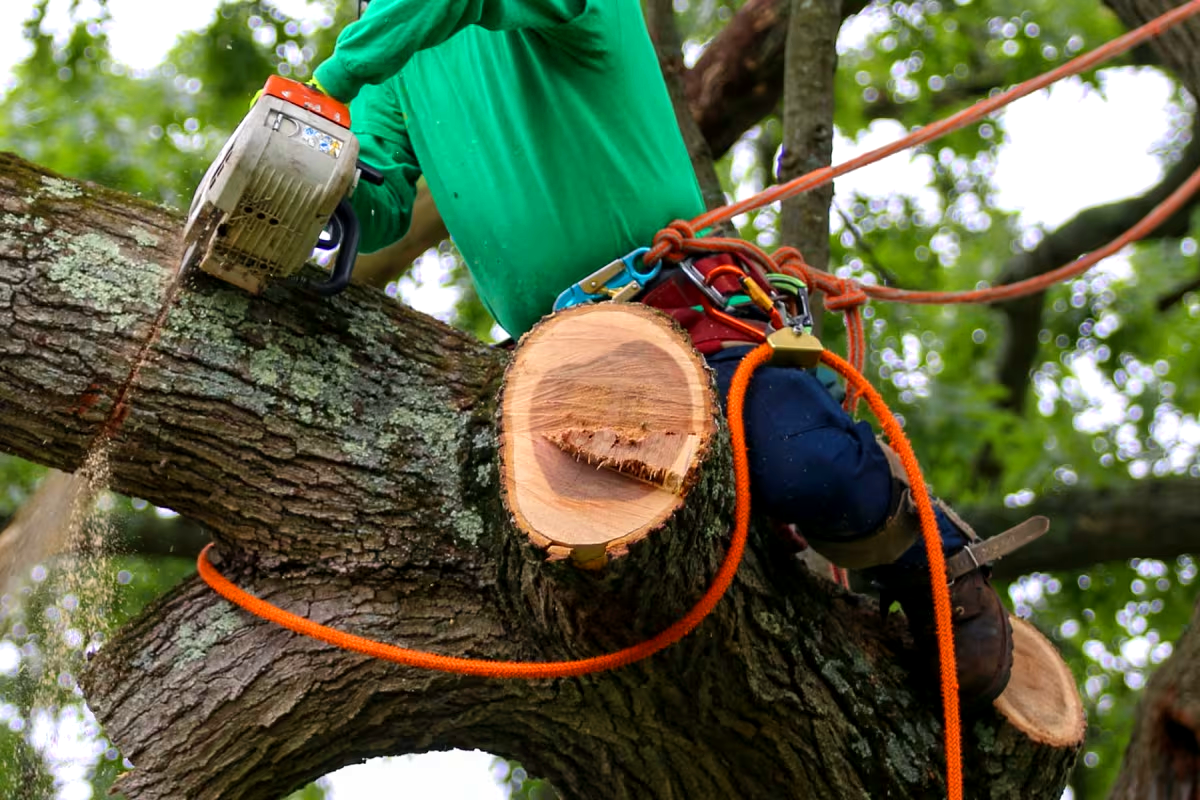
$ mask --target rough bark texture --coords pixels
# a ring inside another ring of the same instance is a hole
[[[1182,638],[1172,657],[1158,669],[1147,685],[1139,705],[1138,720],[1126,752],[1122,771],[1110,795],[1110,800],[1190,800],[1200,795],[1200,639],[1193,634]],[[1190,621],[1190,632],[1194,632],[1200,619],[1200,605]]]
[[[223,571],[242,586],[290,610],[367,636],[448,654],[541,661],[590,655],[642,640],[678,618],[703,590],[723,552],[732,501],[727,465],[710,464],[678,520],[597,576],[545,561],[513,531],[497,497],[493,413],[504,355],[364,289],[329,300],[279,286],[256,299],[201,277],[178,298],[129,398],[127,417],[109,443],[112,487],[199,519],[214,532]],[[883,627],[872,602],[808,576],[768,537],[755,537],[729,596],[697,632],[644,664],[570,681],[511,682],[420,672],[334,650],[249,618],[193,579],[178,587],[110,640],[84,674],[85,696],[111,738],[137,766],[121,787],[132,798],[273,798],[337,767],[376,755],[476,747],[519,759],[574,798],[723,797],[924,798],[943,794],[939,704],[930,666],[907,645],[898,619]],[[96,441],[155,315],[177,255],[178,216],[130,197],[54,179],[10,156],[2,157],[0,176],[0,448],[51,466],[73,470]],[[989,710],[966,723],[967,797],[1058,798],[1072,754],[1035,746]]]
[[[1195,503],[1197,484],[1193,478],[1146,480],[1118,489],[1077,490],[1041,498],[1029,507],[1010,509],[994,506],[965,506],[960,509],[982,535],[991,536],[1035,514],[1047,515],[1053,522],[1050,532],[1032,546],[1010,554],[996,564],[995,574],[1006,581],[1034,571],[1048,572],[1078,570],[1093,564],[1140,558],[1172,559],[1180,555],[1200,553],[1200,504]],[[172,556],[194,558],[211,538],[208,530],[187,517],[164,519],[138,513],[116,523],[121,551],[151,556]],[[6,528],[12,520],[0,518],[0,528]]]

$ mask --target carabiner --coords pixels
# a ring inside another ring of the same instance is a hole
[[[650,249],[646,246],[635,250],[595,271],[561,293],[554,303],[553,310],[557,311],[576,305],[604,300],[619,302],[630,300],[640,292],[648,282],[657,277],[661,269],[660,263],[646,271],[639,271],[636,265]]]

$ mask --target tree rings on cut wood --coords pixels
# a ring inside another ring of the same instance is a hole
[[[1084,709],[1072,674],[1054,646],[1032,624],[1015,617],[1010,617],[1013,629],[1013,665],[1012,676],[1006,689],[995,702],[995,707],[1014,726],[1034,741],[1047,746],[1058,748],[1079,746],[1083,742],[1086,726]]]
[[[548,317],[521,340],[506,375],[501,404],[500,439],[501,474],[505,501],[519,528],[554,557],[571,557],[581,565],[598,567],[664,523],[677,511],[695,480],[716,428],[716,405],[706,364],[671,318],[639,303],[603,303],[572,308]]]

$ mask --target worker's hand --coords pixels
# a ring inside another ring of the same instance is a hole
[[[317,91],[326,96],[330,96],[314,75],[307,81],[305,85]]]
[[[308,87],[324,95],[328,96],[328,94],[314,75],[304,84]],[[264,91],[263,89],[259,89],[252,97],[248,108],[252,110],[255,105],[262,96]]]

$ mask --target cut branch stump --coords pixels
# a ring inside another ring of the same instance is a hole
[[[717,426],[715,401],[708,369],[685,335],[669,317],[641,304],[606,303],[570,309],[546,319],[522,340],[507,371],[501,407],[500,455],[505,500],[518,528],[553,558],[571,557],[580,566],[599,567],[662,525],[678,510],[697,477]]]

